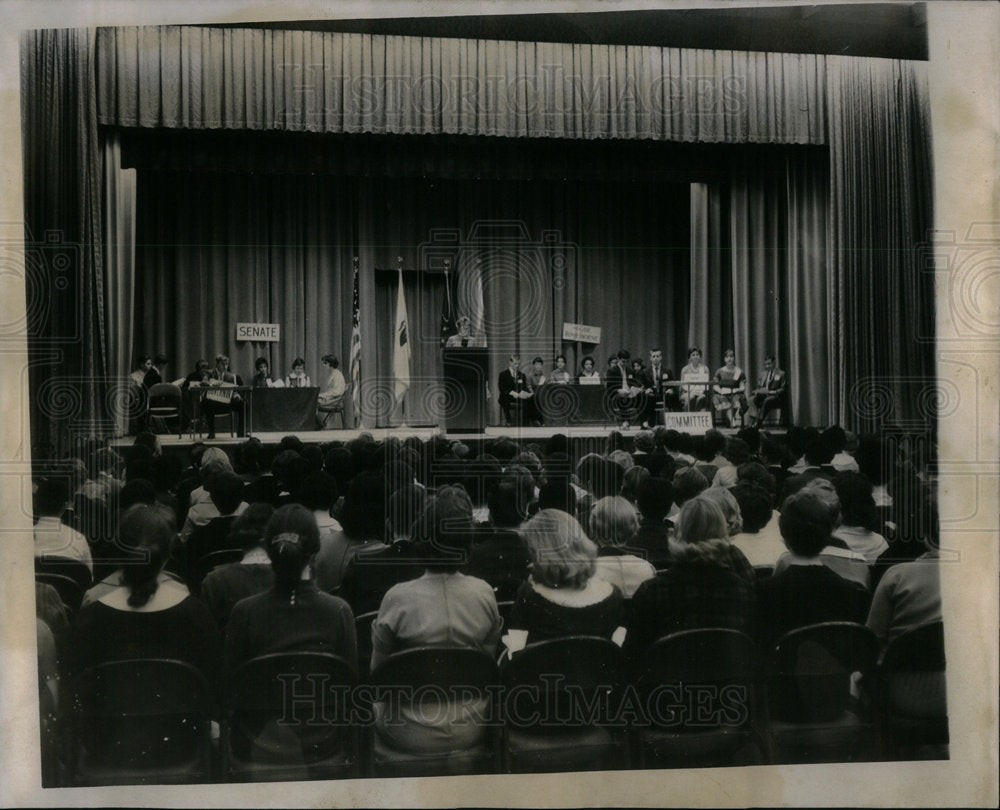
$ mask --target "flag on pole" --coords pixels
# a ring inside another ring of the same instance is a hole
[[[408,322],[404,291],[402,268],[401,264],[398,271],[398,286],[395,321],[395,337],[393,361],[393,372],[395,380],[395,395],[398,400],[410,386],[410,346],[408,340]]]
[[[352,387],[352,398],[355,422],[355,426],[361,422],[360,399],[360,350],[361,346],[359,300],[359,260],[355,256],[353,271],[352,320],[352,331],[350,349],[350,359],[349,364]]]
[[[454,295],[452,279],[452,275],[449,271],[450,263],[446,261],[444,269],[445,289],[441,320],[441,328],[440,341],[442,346],[445,345],[449,337],[457,332],[456,322],[456,314],[454,308]]]
[[[465,261],[459,269],[457,284],[457,297],[459,313],[468,316],[470,320],[471,333],[477,338],[477,345],[486,346],[486,337],[484,323],[485,313],[483,299],[482,274],[482,263],[480,258],[476,257],[473,261]]]

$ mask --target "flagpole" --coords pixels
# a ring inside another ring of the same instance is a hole
[[[401,398],[401,412],[402,419],[401,423],[396,430],[408,430],[406,422],[407,418],[407,397],[409,385],[402,393]],[[403,258],[397,255],[398,283],[401,292],[403,288]],[[407,323],[406,328],[408,333],[408,313],[407,316]],[[409,370],[407,367],[407,376],[409,376]],[[397,319],[400,314],[397,313]],[[407,342],[409,338],[407,334]],[[397,334],[397,340],[399,339]]]

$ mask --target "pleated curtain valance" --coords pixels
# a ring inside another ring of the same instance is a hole
[[[448,134],[531,138],[642,139],[713,143],[824,144],[826,132],[826,58],[822,55],[375,35],[326,32],[174,26],[100,28],[97,32],[98,122],[112,126],[393,134]]]

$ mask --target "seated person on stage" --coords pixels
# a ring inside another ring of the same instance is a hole
[[[339,361],[332,353],[322,356],[322,362],[326,370],[326,378],[318,395],[317,406],[317,420],[321,429],[326,423],[322,414],[328,414],[343,407],[343,401],[347,388],[346,381],[342,373],[339,369]]]
[[[532,362],[532,367],[527,376],[528,381],[532,388],[537,388],[546,383],[547,379],[544,373],[544,360],[540,357],[535,357]]]
[[[229,394],[208,393],[204,395],[201,405],[205,416],[208,429],[208,438],[215,438],[214,421],[215,415],[222,413],[232,413],[236,424],[236,434],[242,436],[244,432],[242,421],[242,398],[239,393],[234,391]],[[212,388],[225,389],[243,385],[242,379],[229,369],[229,357],[219,353],[215,358],[216,364],[209,374],[209,380],[204,384]],[[222,400],[227,399],[228,403]]]
[[[194,370],[186,376],[182,385],[182,389],[198,389],[204,386],[208,386],[211,379],[211,375],[208,361],[204,359],[197,359]],[[212,437],[214,437],[214,412],[210,416],[202,400],[198,409],[206,418],[206,420],[211,419],[210,423],[212,426]]]
[[[662,352],[659,348],[650,349],[650,366],[644,370],[638,380],[647,396],[647,400],[643,414],[643,425],[651,425],[655,419],[655,411],[658,404],[662,402],[667,410],[679,410],[680,406],[678,392],[676,388],[663,385],[673,379],[672,372],[662,365]]]
[[[507,423],[521,425],[527,423],[527,418],[530,414],[528,407],[528,401],[532,395],[526,375],[519,368],[519,356],[511,355],[508,360],[508,368],[501,372],[498,379],[499,397],[499,403]]]
[[[164,374],[168,358],[161,353],[156,355],[146,372],[142,382],[143,385],[148,391],[153,385],[161,383],[166,381]]]
[[[563,384],[571,382],[571,376],[566,367],[566,359],[564,355],[558,355],[555,359],[555,365],[549,377],[550,382]]]
[[[136,368],[130,375],[131,382],[138,386],[143,386],[146,373],[153,367],[152,359],[148,356],[138,356]]]
[[[688,364],[682,368],[680,379],[684,383],[709,382],[709,369],[702,362],[702,353],[698,347],[691,347],[688,352]],[[681,387],[680,399],[683,407],[689,411],[706,409],[707,403],[707,386],[701,385],[689,385]]]
[[[747,411],[748,405],[745,394],[746,384],[746,377],[742,369],[735,364],[735,351],[730,349],[724,352],[724,365],[717,370],[714,376],[715,386],[713,396],[713,404],[718,415],[726,414],[730,427],[735,427],[737,412],[742,416]]]
[[[291,371],[284,381],[285,387],[311,387],[310,379],[304,370],[305,362],[303,358],[298,357],[293,360]]]
[[[283,382],[280,380],[272,380],[269,375],[269,364],[266,358],[262,357],[258,357],[255,362],[255,373],[251,385],[255,388],[264,387],[268,388],[275,387],[283,387]]]
[[[758,424],[764,421],[769,411],[778,407],[787,408],[786,398],[787,394],[787,374],[777,366],[775,356],[769,355],[764,358],[764,370],[758,381],[757,387],[752,391],[751,406],[749,414],[752,424]]]
[[[637,357],[631,360],[631,368],[633,376],[638,379],[645,374],[645,365],[642,359]]]
[[[456,322],[458,330],[457,334],[450,336],[447,340],[445,346],[449,348],[485,347],[485,342],[482,337],[473,335],[471,329],[471,321],[469,317],[465,315],[460,315]]]
[[[617,361],[614,370],[609,370],[605,383],[606,391],[615,391],[618,395],[612,405],[625,428],[637,416],[636,409],[638,404],[636,399],[642,390],[639,382],[632,373],[629,364],[629,352],[623,348],[616,355]]]
[[[580,374],[577,377],[579,384],[600,384],[601,380],[600,373],[594,367],[594,359],[590,356],[583,357]]]

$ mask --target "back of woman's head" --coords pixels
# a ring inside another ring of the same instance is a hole
[[[136,504],[140,504],[153,505],[156,501],[155,491],[151,482],[142,478],[137,478],[126,481],[119,494],[119,509],[123,511]]]
[[[643,518],[648,520],[661,521],[669,512],[674,496],[673,487],[669,480],[661,477],[651,476],[643,481],[638,487],[636,500],[637,506]]]
[[[522,527],[520,533],[528,549],[532,562],[531,578],[537,583],[548,587],[575,590],[582,589],[595,571],[597,547],[587,536],[577,520],[560,509],[543,509]]]
[[[288,504],[275,510],[268,522],[265,531],[265,545],[275,577],[275,589],[283,594],[290,594],[294,604],[295,592],[301,580],[303,570],[319,549],[319,531],[315,517],[311,511],[299,504]]]
[[[742,519],[739,504],[728,488],[713,486],[703,491],[698,497],[707,499],[715,503],[722,512],[727,524],[728,536],[732,536],[742,531]]]
[[[263,545],[263,540],[267,523],[273,515],[274,510],[270,503],[252,503],[233,521],[227,541],[234,547],[238,547],[246,552]]]
[[[624,475],[620,494],[629,501],[635,503],[637,498],[639,488],[644,480],[650,477],[651,473],[645,466],[635,465],[627,470]]]
[[[677,559],[686,561],[727,567],[731,567],[731,548],[728,538],[728,526],[723,512],[713,500],[700,495],[685,503],[678,515],[676,521],[678,545],[674,546]]]
[[[144,606],[156,592],[158,585],[157,578],[170,553],[170,547],[176,531],[173,512],[162,504],[135,504],[126,510],[119,519],[118,540],[120,546],[138,552],[134,561],[123,566],[122,577],[129,590],[128,605],[136,608]]]
[[[422,512],[427,499],[426,488],[413,483],[397,489],[389,496],[386,515],[388,530],[394,538],[405,538],[409,539],[412,527]]]
[[[429,569],[436,570],[456,570],[467,562],[468,552],[473,528],[472,515],[472,503],[463,487],[453,486],[440,488],[436,494],[428,500],[411,533],[411,541],[418,545]]]
[[[678,469],[673,478],[673,487],[674,501],[679,507],[709,487],[709,483],[701,472],[692,467]]]
[[[841,513],[841,521],[843,525],[861,527],[870,531],[875,531],[878,526],[878,512],[874,501],[872,485],[863,474],[851,472],[840,472],[833,479],[833,483],[840,501]]]
[[[769,523],[772,514],[771,497],[766,490],[754,483],[747,482],[738,484],[730,490],[738,503],[743,524],[743,531],[749,533],[757,533]]]
[[[637,511],[630,501],[620,496],[601,498],[592,508],[589,520],[589,536],[598,546],[625,545],[635,536],[639,527],[639,519]]]
[[[804,487],[787,498],[783,501],[779,522],[779,528],[786,546],[793,553],[799,556],[809,558],[816,557],[828,543],[831,533],[836,525],[834,511],[820,489],[809,487]]]
[[[204,483],[213,475],[223,472],[232,472],[232,465],[226,453],[218,447],[208,447],[201,456],[199,464],[199,476]]]
[[[351,540],[364,541],[383,538],[385,531],[385,484],[381,471],[369,470],[355,476],[350,483],[346,492],[338,518],[344,531]]]

